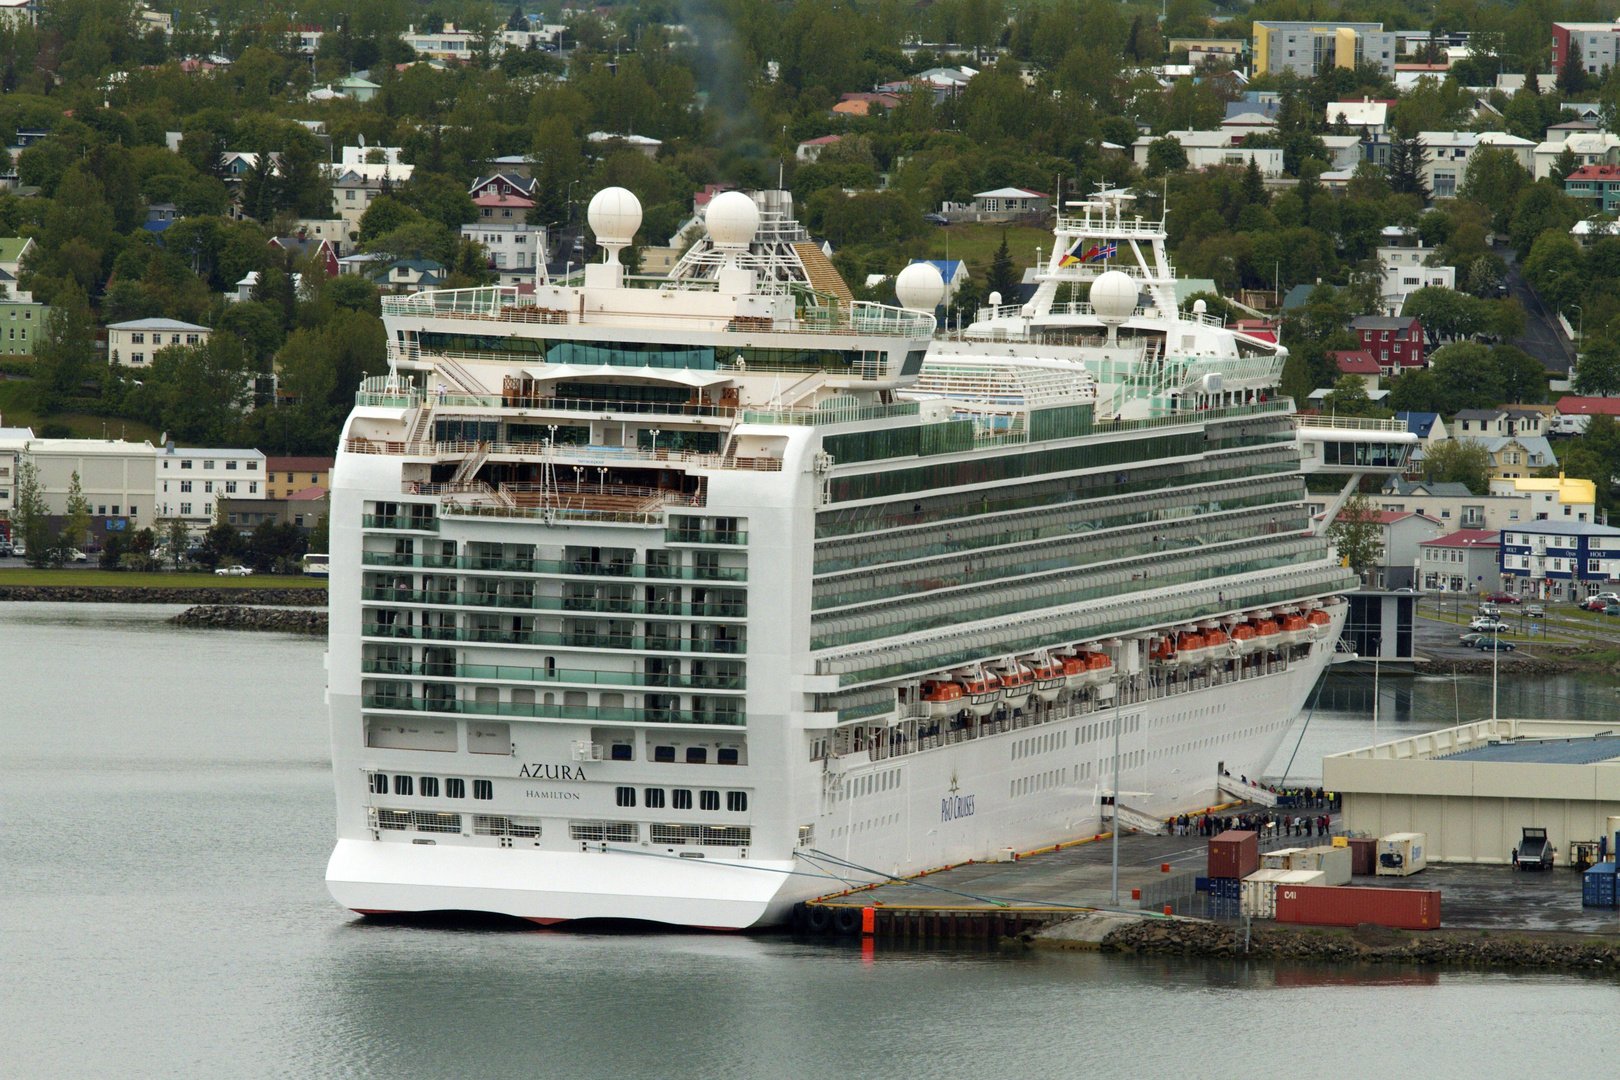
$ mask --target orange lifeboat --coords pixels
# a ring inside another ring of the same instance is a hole
[[[1231,639],[1225,631],[1218,628],[1204,631],[1205,644],[1211,661],[1221,660],[1230,656],[1230,649]]]
[[[1314,639],[1319,639],[1325,636],[1328,632],[1332,622],[1332,616],[1322,609],[1314,609],[1307,615],[1306,620],[1308,625],[1310,637]]]
[[[1190,632],[1184,632],[1179,635],[1176,649],[1178,661],[1181,665],[1191,665],[1203,662],[1209,657],[1204,637],[1200,633]]]
[[[1260,648],[1265,649],[1274,648],[1281,644],[1278,624],[1270,618],[1264,618],[1254,623],[1254,629]]]
[[[1063,663],[1046,655],[1031,661],[1030,668],[1035,680],[1037,697],[1042,701],[1049,702],[1055,701],[1065,685],[1065,675]]]
[[[1003,664],[999,670],[1003,698],[1011,708],[1020,709],[1027,707],[1034,691],[1034,677],[1029,667],[1017,661],[1010,661]]]
[[[1001,700],[1001,680],[994,672],[981,669],[962,677],[961,682],[969,701],[969,706],[975,715],[982,718],[993,713]]]
[[[1284,643],[1297,644],[1306,642],[1309,637],[1309,633],[1307,621],[1303,615],[1295,614],[1284,615],[1279,631],[1279,636]]]
[[[1087,671],[1086,680],[1088,685],[1096,686],[1108,681],[1114,673],[1114,663],[1106,654],[1098,653],[1091,653],[1086,656]]]
[[[1176,663],[1176,646],[1173,640],[1167,637],[1155,640],[1150,649],[1150,659],[1154,662],[1163,665],[1172,665]]]
[[[1239,652],[1245,654],[1253,652],[1260,648],[1261,644],[1257,637],[1255,628],[1247,623],[1238,623],[1231,628],[1230,635],[1231,640],[1237,647]]]
[[[967,703],[963,700],[965,696],[963,685],[953,681],[926,681],[921,684],[921,698],[927,707],[928,715],[933,718],[944,718],[961,711]]]
[[[1094,654],[1079,653],[1075,655],[1062,658],[1062,664],[1065,687],[1072,689],[1077,689],[1086,684],[1087,663],[1089,656]]]

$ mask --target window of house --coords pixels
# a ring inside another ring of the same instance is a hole
[[[144,344],[144,333],[138,332],[132,332],[130,335],[130,344]]]
[[[130,354],[130,362],[133,364],[143,364],[145,361],[144,353],[136,352]]]
[[[193,462],[189,459],[185,459],[181,461],[181,470],[190,470],[193,466]]]
[[[180,512],[181,516],[191,516],[192,512],[192,505],[188,502],[182,502],[180,505]]]

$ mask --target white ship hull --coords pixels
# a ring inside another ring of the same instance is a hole
[[[1112,707],[924,751],[874,761],[864,752],[829,763],[846,796],[824,800],[814,839],[791,860],[684,858],[645,846],[612,845],[593,851],[517,850],[413,843],[404,835],[384,841],[340,839],[327,868],[328,888],[341,905],[366,914],[464,910],[499,912],[546,925],[581,919],[623,919],[721,929],[738,929],[783,922],[794,903],[879,879],[990,856],[1002,848],[1024,851],[1103,832],[1102,798],[1112,793]],[[1282,673],[1159,698],[1121,707],[1122,804],[1162,818],[1220,802],[1215,782],[1218,767],[1254,778],[1267,766],[1330,656],[1343,607],[1328,635]],[[839,860],[876,872],[863,873],[838,864]]]

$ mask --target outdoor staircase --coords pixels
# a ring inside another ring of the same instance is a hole
[[[854,300],[851,290],[823,250],[813,242],[804,241],[793,243],[792,247],[802,263],[812,288],[817,292],[835,297],[840,306],[851,305]]]
[[[432,427],[433,410],[430,405],[424,404],[418,409],[412,423],[406,441],[407,445],[413,445],[424,441],[428,436]]]
[[[442,356],[436,362],[436,371],[441,380],[449,383],[460,393],[469,395],[488,396],[491,392],[474,376],[455,360]]]
[[[1217,790],[1247,802],[1272,808],[1278,804],[1277,796],[1265,788],[1252,784],[1247,784],[1236,778],[1223,775],[1217,777]]]
[[[486,442],[479,442],[472,453],[461,461],[451,479],[450,483],[461,483],[472,479],[488,458],[490,451],[490,444]]]

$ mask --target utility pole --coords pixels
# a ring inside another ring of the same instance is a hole
[[[1116,707],[1114,723],[1113,786],[1112,859],[1112,880],[1111,905],[1117,907],[1119,903],[1119,852],[1120,806],[1119,802],[1120,786],[1120,740],[1122,707],[1125,679],[1121,678],[1116,684]],[[1119,658],[1124,659],[1124,647]]]

